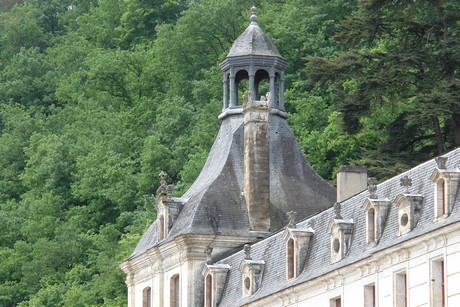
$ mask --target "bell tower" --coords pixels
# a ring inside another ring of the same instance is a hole
[[[269,86],[268,91],[270,95],[269,107],[285,111],[284,102],[284,72],[287,66],[287,61],[282,57],[274,44],[258,25],[257,21],[256,8],[252,6],[251,11],[250,24],[247,28],[236,40],[227,56],[220,64],[223,74],[223,111],[230,109],[241,108],[242,102],[238,96],[238,88],[243,80],[248,80],[248,91],[253,94],[253,99],[257,101],[266,93],[261,91],[260,85],[264,81],[268,81]]]

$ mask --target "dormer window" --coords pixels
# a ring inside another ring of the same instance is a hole
[[[295,219],[296,213],[292,211],[288,213],[289,220],[289,224],[286,229],[284,233],[284,239],[286,243],[286,278],[291,279],[297,277],[303,269],[306,260],[311,238],[314,234],[313,228],[309,227],[305,229],[300,229],[296,228]]]
[[[261,287],[265,263],[263,260],[253,260],[250,255],[251,246],[247,244],[244,246],[245,258],[240,265],[240,269],[242,276],[242,292],[244,298],[253,294]]]
[[[339,261],[343,259],[348,253],[351,247],[351,240],[353,232],[354,226],[353,220],[346,220],[341,217],[340,210],[340,203],[335,203],[334,208],[335,214],[335,218],[331,220],[328,228],[331,238],[331,262],[334,263]]]
[[[362,206],[365,212],[366,216],[366,228],[367,230],[366,237],[367,247],[374,247],[378,242],[382,236],[384,227],[391,203],[388,198],[379,198],[377,194],[377,186],[374,178],[369,178],[368,183],[369,196]]]
[[[419,194],[414,194],[410,193],[409,188],[412,184],[412,180],[406,175],[400,179],[402,185],[405,189],[403,193],[399,194],[396,198],[394,202],[398,209],[398,235],[402,235],[406,234],[414,229],[418,222],[420,217],[420,213],[422,208],[423,196]]]
[[[437,167],[432,174],[430,178],[434,184],[434,220],[435,222],[449,216],[452,211],[460,180],[460,170],[457,168],[446,168],[447,157],[437,157],[436,159]]]
[[[212,263],[212,248],[208,246],[205,249],[205,253],[207,257],[207,260],[202,272],[202,274],[205,278],[204,301],[204,306],[209,307],[214,307],[218,305],[226,282],[226,277],[230,267],[228,264]]]

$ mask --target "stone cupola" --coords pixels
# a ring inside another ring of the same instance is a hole
[[[254,100],[261,100],[261,96],[269,92],[270,99],[267,99],[270,107],[279,110],[284,111],[284,72],[287,66],[287,61],[282,57],[274,44],[258,25],[256,13],[256,8],[252,7],[251,11],[250,24],[247,28],[236,40],[227,56],[220,64],[223,74],[224,95],[223,104],[223,110],[224,114],[240,113],[231,109],[240,109],[242,103],[238,97],[238,89],[242,80],[248,80],[248,91],[253,94]],[[262,81],[268,81],[268,91],[261,93],[262,89],[260,86]]]

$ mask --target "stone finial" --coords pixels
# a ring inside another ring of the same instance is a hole
[[[266,100],[268,99],[264,96],[261,96],[261,99],[260,100],[264,102],[268,101]]]
[[[289,221],[288,225],[286,226],[289,228],[296,228],[296,224],[295,219],[296,221],[297,213],[295,211],[291,211],[287,213]]]
[[[400,179],[400,186],[404,187],[404,193],[407,194],[409,193],[409,187],[412,186],[412,179],[410,178],[406,175]]]
[[[440,157],[436,157],[435,160],[437,164],[437,167],[440,169],[446,169],[446,165],[448,158],[446,157],[438,156]]]
[[[159,177],[160,183],[160,184],[165,185],[166,183],[167,177],[168,179],[168,174],[166,172],[162,171],[161,171],[158,177]]]
[[[373,177],[369,177],[368,180],[368,190],[370,195],[369,196],[370,199],[376,199],[378,197],[376,193],[377,191],[377,182],[375,178]]]
[[[204,252],[206,256],[206,263],[208,264],[212,264],[212,254],[213,248],[209,246],[207,246],[206,248],[205,246]]]
[[[167,173],[163,171],[161,171],[158,177],[160,181],[160,186],[157,190],[157,196],[166,196],[167,193],[166,188],[166,180],[168,177]]]
[[[255,6],[254,5],[251,9],[251,14],[250,21],[252,25],[257,25],[257,16],[256,14],[257,10]]]
[[[342,219],[341,212],[341,204],[339,202],[335,202],[333,208],[334,206],[335,217],[333,218],[338,219]]]
[[[243,248],[243,249],[245,253],[245,258],[246,260],[250,260],[252,259],[250,254],[251,252],[251,245],[247,244],[245,244]]]
[[[167,200],[170,201],[172,200],[172,196],[174,188],[174,185],[171,184],[166,186]]]

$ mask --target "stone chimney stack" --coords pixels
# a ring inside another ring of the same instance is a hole
[[[243,111],[244,117],[244,183],[243,192],[248,210],[250,226],[251,230],[260,231],[270,231],[269,184],[269,136],[268,132],[270,109],[269,111],[268,102],[264,99],[261,101],[253,101],[251,93],[249,93],[250,98],[246,99]]]
[[[360,166],[341,166],[337,173],[337,202],[340,202],[367,189],[367,168]]]

